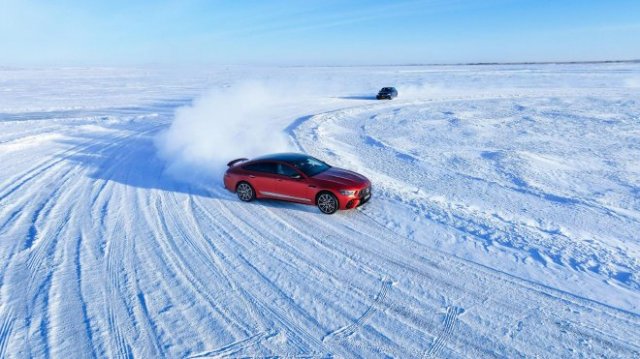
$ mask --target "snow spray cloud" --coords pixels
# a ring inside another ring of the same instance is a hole
[[[399,93],[399,98],[412,100],[436,97],[443,94],[447,90],[441,86],[430,83],[408,83],[397,86]]]
[[[180,108],[176,111],[174,120],[170,127],[155,138],[159,156],[167,162],[167,174],[185,182],[220,181],[228,161],[241,157],[251,158],[261,154],[295,150],[287,134],[283,132],[282,116],[287,113],[290,105],[300,108],[300,104],[328,97],[338,99],[356,95],[373,97],[382,85],[397,84],[400,98],[409,100],[428,97],[443,90],[431,84],[427,85],[422,78],[396,78],[393,73],[371,74],[369,70],[358,73],[323,73],[312,75],[285,70],[289,72],[277,73],[265,80],[239,82],[227,87],[214,88],[195,100],[192,105]]]
[[[227,162],[238,157],[251,157],[264,153],[288,151],[292,149],[287,136],[276,127],[269,126],[278,109],[278,105],[283,102],[277,97],[285,90],[259,82],[246,82],[222,88],[213,89],[193,102],[191,106],[179,108],[176,112],[174,120],[169,129],[158,135],[156,142],[159,156],[167,162],[167,173],[179,179],[192,181],[200,179],[219,180]]]

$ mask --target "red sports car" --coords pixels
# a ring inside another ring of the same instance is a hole
[[[339,209],[350,209],[360,206],[369,200],[371,196],[371,182],[365,177],[355,172],[330,166],[324,162],[308,155],[295,153],[284,153],[263,156],[250,160],[243,158],[237,159],[228,163],[229,167],[224,176],[224,184],[227,189],[237,194],[240,200],[248,202],[256,198],[268,198],[317,205],[321,212],[328,214],[334,213]]]

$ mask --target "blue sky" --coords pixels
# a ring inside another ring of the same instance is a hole
[[[142,1],[0,0],[0,65],[103,65],[194,64],[341,65],[380,64],[592,60],[640,58],[640,1],[600,1],[492,0],[482,1],[396,0],[392,1],[346,0],[207,1],[203,0]]]

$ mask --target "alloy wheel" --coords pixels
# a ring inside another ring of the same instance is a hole
[[[252,187],[248,184],[246,183],[242,183],[238,185],[237,190],[237,194],[240,200],[247,202],[251,201],[253,199],[254,195]]]
[[[336,198],[332,195],[327,193],[324,193],[319,196],[317,204],[320,211],[326,214],[331,214],[337,211],[337,202]]]

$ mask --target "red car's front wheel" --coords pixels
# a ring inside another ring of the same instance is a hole
[[[322,192],[318,197],[317,201],[317,205],[321,212],[325,214],[332,214],[337,211],[339,206],[337,198],[333,194],[326,192]]]

